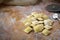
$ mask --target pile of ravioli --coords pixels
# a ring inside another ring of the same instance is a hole
[[[26,27],[24,30],[24,32],[29,33],[33,31],[37,33],[41,32],[41,33],[45,35],[48,35],[52,32],[50,31],[53,27],[52,28],[53,22],[51,19],[50,20],[48,16],[43,13],[33,12],[32,12],[30,16],[29,14],[23,22]]]

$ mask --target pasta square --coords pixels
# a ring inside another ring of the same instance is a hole
[[[33,30],[32,29],[31,27],[27,27],[24,31],[24,32],[28,33]]]
[[[24,24],[28,22],[31,22],[29,23],[33,22],[29,19],[25,19],[23,22]]]
[[[44,24],[47,25],[51,25],[52,26],[53,25],[53,21],[49,19],[45,20],[44,19]]]
[[[45,28],[43,26],[39,25],[38,25],[33,28],[35,32],[40,32]]]
[[[51,27],[53,26],[45,25],[44,28],[49,29],[53,28]]]
[[[47,36],[48,35],[50,34],[50,31],[46,29],[45,28],[42,32],[43,34]]]

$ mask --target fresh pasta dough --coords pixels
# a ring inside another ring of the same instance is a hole
[[[48,16],[42,13],[41,14],[37,12],[32,12],[32,14],[28,16],[24,22],[22,23],[26,24],[24,25],[28,27],[25,29],[26,34],[27,32],[28,34],[31,30],[35,30],[33,31],[37,33],[39,32],[42,32],[42,34],[47,35],[51,34],[50,33],[50,29],[52,29],[53,21],[51,19],[50,20]]]
[[[53,21],[50,19],[46,19],[48,20],[44,20],[44,24],[47,25],[53,25]]]
[[[32,28],[31,27],[27,27],[24,31],[24,32],[28,33],[32,31]]]
[[[50,33],[50,31],[46,29],[45,28],[42,32],[42,34],[47,35],[51,34]]]
[[[40,32],[45,28],[41,25],[38,25],[33,28],[35,32]]]
[[[53,28],[51,27],[53,26],[45,25],[44,28],[49,29]]]

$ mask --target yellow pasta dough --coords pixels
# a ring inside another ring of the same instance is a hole
[[[45,20],[49,18],[48,17],[47,15],[43,15],[43,19]]]
[[[35,24],[31,24],[32,27],[35,27],[37,25]]]
[[[44,23],[44,21],[40,21],[37,23]]]
[[[33,28],[35,32],[40,32],[45,28],[43,26],[39,25],[38,25]]]
[[[43,24],[37,24],[43,27],[45,25]]]
[[[31,22],[27,22],[26,21],[25,26],[30,26],[31,24]]]
[[[27,25],[27,28],[23,31],[27,33],[28,33],[32,31],[33,29],[34,31],[35,32],[42,32],[42,34],[47,35],[51,34],[50,33],[49,29],[51,29],[53,24],[53,21],[52,20],[48,18],[48,16],[42,13],[34,12],[33,11],[31,15],[27,16],[26,20],[23,21],[25,22],[23,22],[26,27]]]
[[[43,13],[33,12],[32,15],[36,18],[41,18],[43,15]]]
[[[39,18],[42,18],[44,15],[44,13],[39,13]]]
[[[42,34],[47,35],[51,34],[49,33],[51,32],[47,29],[44,29],[42,32]]]
[[[32,18],[33,16],[32,15],[28,15],[27,18]]]
[[[43,18],[36,18],[40,21],[43,21]]]
[[[33,21],[32,24],[38,24],[38,21]]]
[[[27,27],[24,31],[24,32],[28,33],[33,30],[32,29],[31,27]]]
[[[45,25],[44,28],[49,29],[53,28],[51,27],[53,26]]]
[[[29,19],[25,19],[23,22],[25,24],[28,22],[29,23],[33,22]]]
[[[49,19],[45,20],[44,19],[44,24],[47,25],[53,25],[53,21]]]

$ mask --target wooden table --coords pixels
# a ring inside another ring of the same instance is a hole
[[[58,21],[54,21],[53,29],[51,30],[51,34],[48,36],[44,36],[44,35],[40,33],[36,33],[32,32],[28,34],[26,34],[23,30],[27,27],[24,26],[22,22],[23,20],[26,16],[27,15],[32,14],[30,13],[35,11],[38,12],[42,12],[49,16],[49,17],[52,16],[52,13],[46,11],[45,9],[46,5],[53,3],[51,2],[42,2],[42,3],[32,6],[2,6],[0,9],[0,40],[60,40],[60,25]]]

